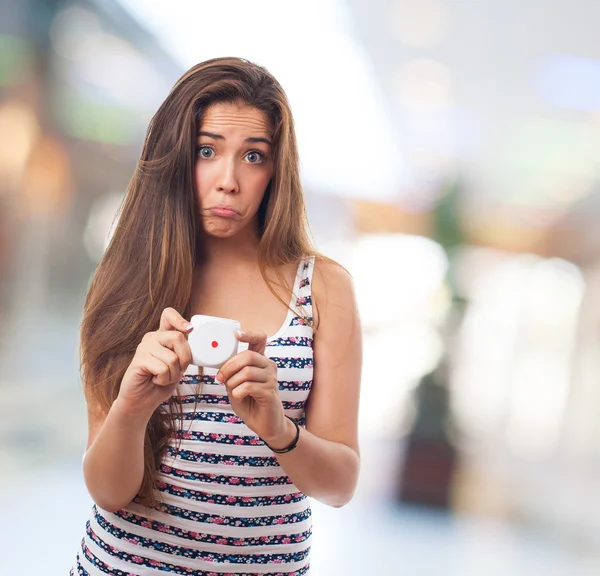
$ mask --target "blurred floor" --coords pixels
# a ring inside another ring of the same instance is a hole
[[[460,576],[533,576],[590,576],[600,573],[600,558],[587,557],[580,551],[567,548],[564,542],[556,542],[538,533],[487,519],[463,516],[453,516],[420,508],[391,506],[360,492],[351,504],[341,509],[327,508],[317,503],[313,504],[314,517],[313,576],[396,575],[423,576],[453,575]],[[0,544],[0,573],[4,576],[65,576],[82,534],[91,503],[84,486],[78,460],[52,468],[30,467],[19,476],[3,479],[0,500],[1,527]]]
[[[82,534],[91,504],[81,473],[81,459],[86,439],[85,405],[77,378],[76,355],[77,319],[48,314],[34,324],[12,322],[12,334],[18,333],[22,345],[0,355],[4,368],[2,382],[3,401],[0,405],[0,457],[2,464],[0,479],[0,576],[66,576]],[[521,576],[589,576],[600,574],[600,559],[591,548],[541,530],[528,529],[487,518],[455,516],[420,508],[391,506],[389,496],[393,491],[401,448],[396,441],[382,442],[362,438],[363,466],[360,485],[353,503],[341,509],[333,509],[314,503],[313,576],[396,575],[421,576]],[[39,373],[27,373],[32,360],[17,350],[38,350],[37,356],[48,369]]]

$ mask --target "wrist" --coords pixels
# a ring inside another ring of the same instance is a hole
[[[285,450],[291,446],[295,447],[299,431],[296,424],[288,417],[284,417],[282,431],[278,434],[271,437],[265,437],[261,438],[269,448],[275,451]]]
[[[146,427],[152,415],[132,409],[129,405],[120,398],[118,396],[111,406],[110,411],[115,418],[130,425]]]

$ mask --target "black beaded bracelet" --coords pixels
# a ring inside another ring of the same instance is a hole
[[[300,432],[300,428],[297,422],[288,416],[285,416],[296,426],[296,435],[293,441],[286,447],[282,449],[277,449],[273,448],[267,443],[263,441],[268,448],[273,452],[277,454],[282,454],[287,453],[293,450],[297,445],[299,440]]]

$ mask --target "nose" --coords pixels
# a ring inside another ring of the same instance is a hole
[[[239,190],[239,186],[235,169],[234,161],[233,159],[224,161],[217,182],[217,187],[218,191],[228,193],[237,193]]]

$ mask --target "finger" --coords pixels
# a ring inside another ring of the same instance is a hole
[[[217,380],[221,382],[226,381],[246,366],[255,366],[259,368],[266,368],[269,364],[269,359],[257,352],[246,350],[235,355],[221,367],[217,375]]]
[[[246,397],[250,396],[257,399],[265,397],[272,392],[263,382],[246,381],[227,393],[236,400],[241,400]]]
[[[225,380],[225,384],[228,390],[232,390],[247,381],[268,382],[268,373],[263,369],[252,366],[246,366],[236,373],[232,375],[229,379]]]
[[[157,385],[162,386],[166,386],[172,384],[169,367],[161,360],[149,354],[148,354],[141,364],[142,369],[152,376],[152,382]]]
[[[172,329],[171,331],[157,332],[158,341],[160,345],[173,351],[177,355],[181,372],[185,371],[192,360],[192,355],[190,347],[185,335],[180,332]]]
[[[256,352],[260,354],[264,354],[266,346],[267,336],[265,332],[259,331],[243,331],[239,330],[235,332],[239,342],[249,343],[248,350]]]
[[[173,308],[165,308],[161,315],[159,331],[177,330],[186,334],[190,332],[193,326],[186,320]]]
[[[170,382],[178,382],[181,378],[181,373],[184,371],[180,368],[178,356],[171,350],[162,346],[157,346],[148,353],[153,357],[159,360],[167,366],[169,371],[169,376]]]

